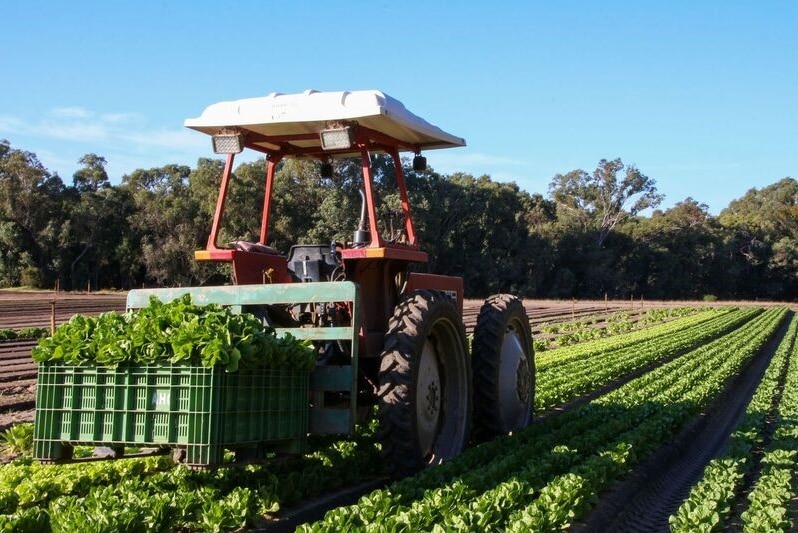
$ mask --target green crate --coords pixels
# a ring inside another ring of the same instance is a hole
[[[69,460],[74,445],[106,446],[111,448],[136,447],[164,447],[185,449],[185,463],[196,466],[213,466],[222,462],[224,449],[251,452],[265,450],[296,453],[302,452],[308,427],[308,373],[288,368],[243,369],[232,374],[221,369],[184,365],[147,365],[118,368],[66,366],[48,361],[39,365],[34,433],[34,456],[41,461]]]

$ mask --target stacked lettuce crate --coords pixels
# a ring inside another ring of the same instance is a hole
[[[226,448],[235,452],[236,460],[259,459],[271,452],[302,453],[308,428],[308,386],[316,355],[311,343],[293,338],[290,334],[279,336],[254,316],[215,304],[195,305],[187,295],[165,304],[153,298],[148,307],[122,314],[108,313],[96,318],[76,316],[33,350],[34,358],[40,364],[34,435],[34,456],[42,462],[71,461],[75,445],[109,447],[121,456],[125,447],[172,450],[175,457],[196,468],[222,465]]]

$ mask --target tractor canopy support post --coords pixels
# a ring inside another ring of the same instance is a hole
[[[377,224],[376,208],[375,206],[373,186],[373,179],[371,171],[369,153],[367,145],[361,144],[362,171],[366,200],[369,228],[371,240],[369,247],[380,247],[384,246]]]
[[[230,178],[232,174],[233,163],[235,154],[229,153],[227,157],[221,181],[211,230],[206,247],[207,250],[214,250],[218,249],[217,242],[226,201]]]
[[[282,156],[270,154],[267,157],[267,164],[265,184],[265,190],[259,243],[267,245],[269,222],[271,201],[276,171],[276,167]]]
[[[400,194],[401,205],[405,219],[405,228],[408,244],[413,246],[417,244],[412,220],[404,175],[400,158],[398,148],[394,147],[389,152],[393,160],[396,174],[397,183]]]

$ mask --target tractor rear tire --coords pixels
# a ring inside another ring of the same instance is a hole
[[[534,406],[535,380],[534,350],[530,324],[522,300],[510,294],[497,294],[485,300],[477,319],[472,346],[472,367],[474,379],[474,441],[481,442],[526,427],[531,423]]]
[[[379,409],[379,435],[385,467],[390,477],[399,478],[410,475],[429,465],[435,465],[459,455],[469,441],[471,414],[471,370],[463,322],[453,301],[443,292],[428,290],[419,290],[408,295],[398,303],[390,320],[380,364],[378,397]]]

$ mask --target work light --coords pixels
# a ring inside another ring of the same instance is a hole
[[[244,147],[244,135],[241,133],[219,133],[212,136],[213,152],[219,154],[234,154],[241,153]]]
[[[354,141],[354,132],[352,128],[347,126],[348,127],[327,129],[320,132],[320,137],[322,149],[327,150],[347,149],[351,147]]]

